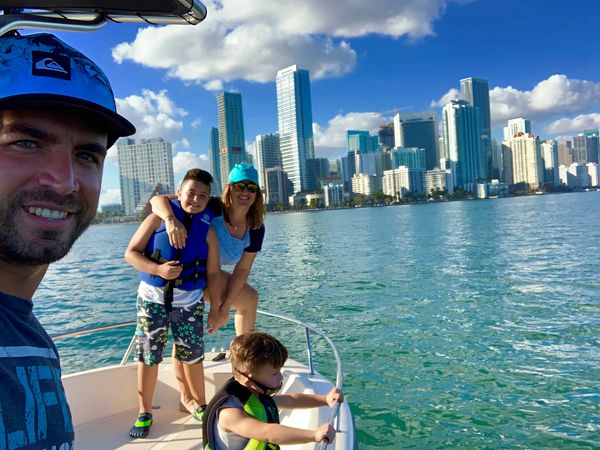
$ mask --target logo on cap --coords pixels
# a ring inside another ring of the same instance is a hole
[[[70,58],[66,56],[52,53],[37,51],[32,51],[32,74],[36,76],[41,76],[57,78],[68,80],[71,80],[71,71]]]

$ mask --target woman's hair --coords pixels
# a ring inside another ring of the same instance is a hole
[[[255,195],[255,199],[247,214],[247,218],[251,229],[257,229],[261,227],[264,221],[264,218],[266,214],[263,195],[259,186]],[[232,205],[231,190],[231,184],[226,184],[223,192],[222,201],[224,206],[223,211],[224,218],[227,223],[230,223],[229,214],[229,209]]]
[[[204,170],[198,168],[194,168],[187,171],[181,183],[181,185],[188,180],[192,180],[204,183],[210,187],[213,180],[212,175],[208,172]]]
[[[245,372],[252,372],[258,370],[264,366],[269,365],[276,369],[281,369],[285,363],[288,357],[288,352],[285,346],[276,338],[266,333],[257,331],[250,331],[242,334],[233,339],[230,346],[230,355],[232,368],[238,371]]]

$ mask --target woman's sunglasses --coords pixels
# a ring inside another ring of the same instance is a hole
[[[246,190],[247,190],[251,193],[256,193],[258,190],[258,185],[253,183],[249,183],[240,182],[236,183],[232,183],[232,185],[233,189],[237,192],[242,192]]]

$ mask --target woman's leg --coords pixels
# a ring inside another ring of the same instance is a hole
[[[235,309],[235,317],[234,321],[237,336],[247,331],[254,330],[256,321],[258,301],[258,292],[250,285],[247,282],[237,296],[231,300],[231,307]],[[231,278],[231,274],[226,271],[221,270],[221,282],[224,287],[224,297],[226,298],[228,294],[228,283]],[[205,291],[205,299],[209,300],[207,291]]]

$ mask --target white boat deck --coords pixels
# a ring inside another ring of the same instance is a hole
[[[65,376],[63,381],[73,417],[76,437],[75,446],[79,449],[91,450],[202,449],[202,425],[189,414],[179,410],[179,392],[171,363],[166,358],[159,368],[159,376],[153,400],[153,423],[148,437],[143,439],[132,439],[128,432],[137,416],[137,363],[96,369]],[[310,374],[307,367],[293,360],[288,360],[283,369],[284,381],[282,392],[308,392],[322,394],[329,392],[333,385],[319,374]],[[308,429],[313,429],[328,421],[330,408],[322,407],[313,409],[286,410],[279,412],[282,424]],[[217,353],[207,353],[205,363],[205,381],[207,401],[232,374],[228,358],[218,362],[210,361]],[[345,402],[340,409],[340,429],[333,444],[328,449],[353,449],[354,435],[352,420],[348,406]],[[282,446],[289,450],[307,450],[316,448],[313,444]]]

